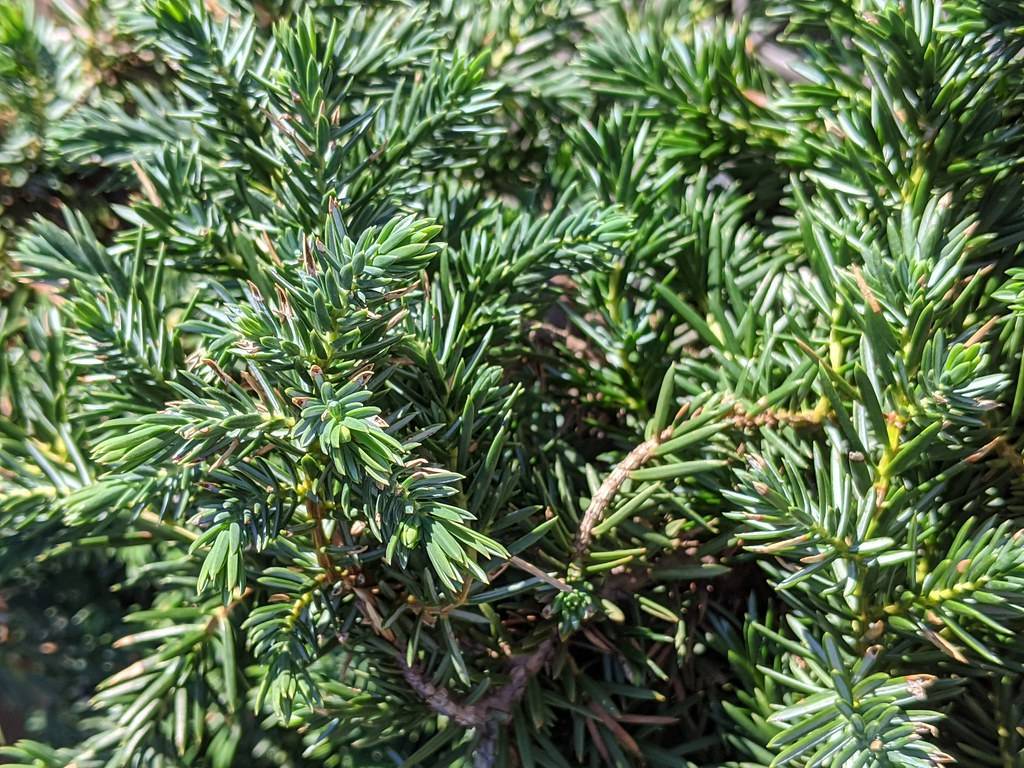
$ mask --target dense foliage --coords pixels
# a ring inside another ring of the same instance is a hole
[[[741,767],[1024,766],[1024,544],[1021,540],[1024,272],[1015,266],[1024,236],[1024,5],[1014,0],[693,0],[689,2],[89,0],[0,7],[0,172],[4,224],[0,375],[0,708],[36,707],[25,738],[0,753],[23,766],[184,766]]]

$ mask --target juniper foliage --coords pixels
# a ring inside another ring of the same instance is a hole
[[[978,0],[752,0],[748,2],[300,2],[95,0],[51,21],[15,5],[1,12],[5,184],[59,178],[63,211],[26,201],[43,215],[9,228],[12,278],[0,319],[0,583],[8,605],[0,647],[13,691],[36,655],[32,608],[93,618],[91,642],[55,635],[68,683],[52,694],[68,728],[0,749],[10,763],[27,766],[495,766],[832,767],[1023,766],[1024,600],[1021,431],[1024,388],[1023,172],[1024,4]],[[114,40],[140,51],[137,70],[112,73]]]

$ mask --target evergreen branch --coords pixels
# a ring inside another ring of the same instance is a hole
[[[0,749],[15,766],[96,768],[355,765],[538,766],[903,766],[1020,764],[1024,610],[1019,436],[1024,405],[1024,272],[1015,268],[1024,239],[1019,193],[1024,181],[1024,20],[1015,2],[735,0],[609,4],[563,0],[476,5],[466,0],[354,3],[337,8],[227,0],[95,0],[36,11],[20,1],[0,12],[0,689],[32,705],[31,739]]]

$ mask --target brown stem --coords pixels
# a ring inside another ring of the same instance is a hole
[[[640,468],[652,457],[658,446],[672,435],[674,429],[670,427],[661,431],[634,448],[615,468],[604,480],[588,506],[581,521],[576,537],[574,551],[574,560],[577,564],[585,557],[590,544],[594,528],[603,518],[605,512],[632,471]]]
[[[783,409],[766,409],[755,414],[750,415],[736,407],[729,421],[735,428],[743,430],[750,430],[762,427],[773,427],[781,425],[787,425],[799,428],[820,426],[829,415],[816,409],[797,411],[790,411]]]
[[[407,664],[404,651],[394,633],[384,626],[370,590],[351,586],[361,610],[376,634],[395,648],[397,660],[404,679],[413,691],[435,712],[450,718],[463,727],[481,729],[481,741],[474,757],[474,768],[491,768],[496,758],[497,725],[495,715],[509,713],[525,692],[528,682],[546,664],[556,647],[554,635],[545,640],[530,654],[512,660],[508,681],[488,696],[472,704],[467,704],[455,698],[447,688],[436,685],[429,680],[421,667]],[[323,534],[320,528],[322,511],[315,502],[309,511],[321,533],[314,533],[320,563],[330,575],[336,572],[322,543]]]
[[[433,684],[420,667],[408,665],[401,651],[396,655],[403,677],[412,690],[435,712],[450,718],[463,727],[477,729],[480,733],[480,740],[474,752],[473,768],[493,768],[497,758],[498,725],[494,714],[499,713],[508,713],[524,693],[528,680],[543,667],[554,648],[554,638],[545,641],[530,655],[514,661],[509,681],[489,696],[472,704],[467,704],[456,699],[447,688]]]
[[[989,455],[994,454],[1006,460],[1011,470],[1019,475],[1024,475],[1024,459],[1004,436],[998,436],[964,460],[969,463],[978,463]]]
[[[333,584],[337,578],[337,572],[328,552],[323,528],[324,514],[324,508],[321,502],[312,498],[307,498],[306,507],[308,515],[313,522],[313,541],[318,563],[326,574],[328,584]]]
[[[477,713],[473,706],[466,705],[454,699],[446,687],[433,685],[419,666],[411,666],[406,663],[404,658],[399,657],[399,662],[403,676],[406,682],[427,705],[438,714],[443,715],[452,719],[464,727],[471,728],[480,724]]]
[[[486,726],[493,721],[494,715],[500,713],[507,714],[523,695],[530,678],[539,672],[555,649],[555,637],[549,637],[530,654],[513,660],[508,681],[488,696],[472,704],[466,704],[455,699],[446,688],[432,684],[419,667],[407,665],[403,656],[398,658],[404,679],[417,694],[436,712],[451,718],[464,727],[478,728]]]
[[[492,717],[495,712],[508,712],[524,693],[529,679],[541,669],[554,649],[553,637],[546,640],[530,655],[513,660],[508,682],[483,699],[472,704],[466,704],[456,699],[447,688],[433,684],[419,666],[411,666],[406,663],[403,651],[394,632],[385,627],[370,590],[350,585],[363,614],[376,634],[394,647],[404,679],[417,695],[435,712],[450,718],[463,727],[484,729],[482,742],[474,761],[475,768],[488,768],[493,764],[496,753],[495,744],[497,733]],[[324,509],[319,501],[306,499],[307,512],[314,524],[313,537],[318,563],[324,571],[328,584],[336,581],[338,573],[328,553],[323,529]]]

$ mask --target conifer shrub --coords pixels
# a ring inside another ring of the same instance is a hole
[[[6,231],[0,369],[0,712],[34,710],[0,754],[10,765],[91,768],[206,766],[800,768],[1024,766],[1024,543],[1022,539],[1024,272],[1016,266],[1024,237],[1024,5],[1014,0],[692,0],[688,2],[90,0],[0,8],[0,170]]]

